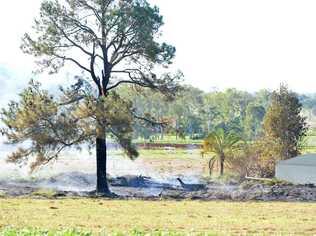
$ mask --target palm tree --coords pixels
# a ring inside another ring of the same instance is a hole
[[[217,128],[206,137],[203,142],[203,146],[202,155],[208,154],[212,154],[213,155],[209,162],[209,166],[210,174],[210,176],[214,165],[216,161],[220,161],[220,175],[222,176],[224,173],[224,164],[227,157],[232,156],[233,149],[236,148],[237,144],[241,139],[237,134],[221,127]]]

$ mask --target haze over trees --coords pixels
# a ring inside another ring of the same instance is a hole
[[[141,138],[146,142],[159,142],[160,137],[171,136],[178,136],[178,139],[184,139],[184,142],[192,142],[192,139],[202,140],[212,134],[216,134],[218,127],[223,127],[223,123],[228,135],[233,134],[241,138],[245,141],[242,145],[238,144],[238,148],[233,152],[229,151],[225,162],[244,175],[249,175],[261,177],[273,177],[276,162],[281,159],[285,159],[289,148],[293,148],[296,156],[300,152],[303,144],[304,137],[307,131],[306,119],[305,114],[311,112],[311,102],[312,96],[304,95],[304,100],[298,95],[281,86],[279,90],[272,92],[265,90],[260,91],[256,93],[251,93],[230,89],[223,91],[204,92],[192,87],[186,87],[173,102],[167,102],[158,94],[147,91],[143,96],[133,92],[128,93],[128,97],[146,112],[154,114],[162,120],[172,120],[171,126],[162,130],[143,127],[135,127],[134,138]],[[293,144],[283,145],[287,144],[288,140],[294,140]],[[213,162],[214,158],[210,158],[210,166],[213,166]],[[282,145],[281,140],[285,140]],[[176,135],[179,133],[183,135]]]
[[[141,94],[135,91],[125,91],[124,86],[120,90],[120,94],[131,100],[140,109],[145,113],[153,114],[161,120],[170,120],[170,125],[162,130],[136,126],[135,128],[134,137],[139,138],[155,140],[159,139],[165,135],[175,135],[179,139],[191,138],[192,139],[203,139],[219,125],[224,123],[228,128],[247,140],[252,140],[261,134],[263,118],[270,102],[269,98],[270,92],[263,90],[254,94],[234,89],[228,89],[224,91],[205,92],[190,86],[186,86],[178,95],[173,102],[167,101],[159,94],[147,90]],[[161,132],[165,133],[162,136]]]
[[[3,120],[7,128],[2,130],[11,143],[21,143],[32,140],[28,148],[21,148],[11,155],[10,160],[16,162],[22,162],[33,156],[37,156],[33,167],[46,163],[58,157],[63,150],[70,147],[79,147],[83,144],[87,144],[91,148],[96,145],[97,169],[97,193],[109,193],[106,176],[106,138],[109,134],[118,141],[122,147],[131,158],[135,158],[138,154],[132,142],[132,132],[135,119],[154,124],[158,124],[149,116],[143,117],[131,102],[119,95],[115,90],[124,84],[149,88],[161,92],[169,97],[174,96],[178,89],[178,75],[164,74],[161,77],[153,73],[157,67],[161,70],[171,64],[175,54],[175,47],[158,41],[163,20],[158,8],[152,6],[145,0],[70,0],[62,1],[46,0],[42,2],[39,17],[35,19],[34,32],[25,34],[21,48],[26,53],[36,57],[39,71],[47,71],[51,73],[58,73],[63,66],[71,64],[77,67],[84,72],[75,85],[62,90],[62,97],[55,97],[42,90],[38,83],[31,82],[29,86],[20,96],[20,103],[12,102],[7,110],[3,110]]]

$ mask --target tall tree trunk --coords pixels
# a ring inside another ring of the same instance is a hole
[[[223,155],[221,155],[220,160],[220,176],[223,176],[224,174],[224,166],[225,156]]]
[[[110,193],[109,187],[108,186],[106,169],[107,171],[107,157],[106,136],[106,131],[102,123],[98,122],[97,127],[96,149],[96,158],[97,178],[97,184],[96,189],[97,193],[105,194]]]

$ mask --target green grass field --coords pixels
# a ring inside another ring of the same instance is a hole
[[[194,140],[193,140],[188,137],[185,139],[176,138],[175,136],[165,136],[164,139],[160,140],[160,139],[152,141],[154,142],[152,143],[163,144],[202,144],[203,140],[202,139]],[[303,154],[308,153],[316,153],[316,137],[314,133],[309,133],[307,137],[305,138],[304,145],[302,152]],[[148,143],[149,141],[139,139],[134,142],[138,143]],[[181,150],[180,153],[178,154],[181,154]]]
[[[257,234],[269,235],[273,234],[282,235],[294,234],[299,235],[316,235],[316,204],[309,203],[257,202],[230,202],[170,201],[114,201],[98,199],[74,199],[52,200],[17,199],[0,199],[0,230],[9,227],[16,229],[33,228],[51,230],[77,229],[83,232],[91,232],[95,234],[102,232],[121,232],[126,234],[136,229],[143,232],[168,231],[183,233],[206,233],[217,235],[245,234],[250,235]]]
[[[176,136],[168,135],[166,135],[162,138],[164,139],[153,139],[151,142],[153,143],[162,144],[200,144],[202,143],[202,139],[196,139],[198,140],[192,139],[188,136],[185,139],[181,138],[176,138]],[[148,140],[140,139],[136,139],[138,140],[135,140],[135,143],[147,143],[151,141]]]

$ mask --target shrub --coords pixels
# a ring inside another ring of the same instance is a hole
[[[229,162],[231,169],[235,172],[242,178],[246,176],[265,178],[269,178],[274,177],[275,173],[275,166],[277,162],[280,158],[281,146],[278,140],[271,140],[267,138],[263,137],[249,144],[245,143],[239,145],[239,148],[233,153],[233,157],[229,158]]]

